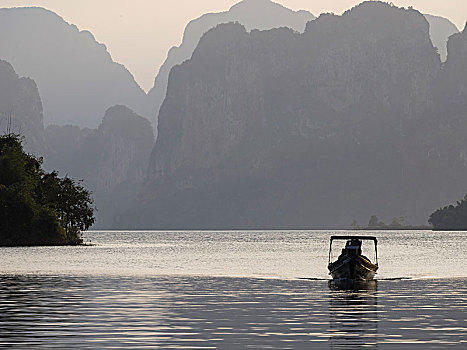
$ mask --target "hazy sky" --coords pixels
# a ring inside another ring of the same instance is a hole
[[[165,59],[169,48],[180,43],[185,26],[190,20],[209,12],[218,12],[227,10],[240,0],[0,0],[0,7],[29,6],[39,6],[47,8],[59,14],[68,22],[75,24],[81,29],[85,29],[91,31],[99,42],[106,44],[114,60],[123,64],[132,72],[136,79],[145,90],[152,87],[154,79],[159,67]],[[467,0],[392,0],[394,4],[401,6],[411,6],[423,12],[447,17],[457,25],[462,30],[467,20]],[[304,9],[318,15],[323,12],[333,12],[339,14],[357,4],[362,0],[275,0],[285,6],[295,10]]]

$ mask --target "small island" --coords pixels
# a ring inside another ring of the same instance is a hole
[[[79,183],[68,177],[60,178],[57,172],[46,173],[42,168],[42,159],[26,153],[23,148],[20,136],[9,133],[0,137],[0,246],[39,246],[62,245],[78,245],[83,244],[82,231],[87,229],[95,222],[92,194]]]
[[[387,224],[379,219],[376,215],[372,215],[369,220],[368,224],[365,228],[361,226],[354,220],[351,225],[352,229],[357,230],[432,230],[432,226],[415,225],[411,225],[406,223],[406,217],[393,218],[391,222]]]

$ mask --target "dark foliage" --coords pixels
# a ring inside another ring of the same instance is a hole
[[[81,231],[89,228],[94,222],[91,193],[68,177],[61,179],[56,172],[46,173],[41,169],[42,159],[38,159],[24,152],[19,136],[10,134],[8,135],[0,136],[0,246],[60,245],[73,244],[82,244]]]
[[[457,205],[450,205],[439,209],[430,215],[429,223],[433,225],[434,230],[467,230],[467,194],[463,200],[457,202]]]
[[[431,226],[415,225],[411,225],[406,223],[406,219],[404,216],[400,217],[394,217],[391,222],[387,224],[380,220],[376,215],[372,215],[369,220],[367,227],[362,227],[354,220],[351,225],[353,229],[358,230],[418,230],[424,230],[431,229]]]

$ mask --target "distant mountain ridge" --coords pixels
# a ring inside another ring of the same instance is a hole
[[[19,77],[9,62],[0,60],[0,135],[9,132],[20,135],[27,152],[44,159],[44,170],[49,171],[58,170],[61,176],[68,175],[75,179],[84,179],[86,187],[92,191],[98,209],[97,216],[97,227],[111,227],[117,215],[128,209],[128,205],[133,202],[145,177],[150,156],[154,143],[154,135],[149,120],[138,115],[126,106],[119,105],[108,108],[97,129],[81,128],[75,125],[56,126],[50,124],[44,131],[42,105],[38,89],[33,79]]]
[[[127,210],[129,205],[134,201],[146,175],[147,167],[154,142],[153,130],[148,120],[138,115],[126,106],[116,105],[107,109],[98,129],[81,129],[76,126],[50,126],[45,130],[49,148],[49,153],[46,159],[46,166],[50,169],[56,169],[77,179],[84,179],[86,186],[93,192],[98,210],[96,228],[110,228],[118,215]]]
[[[158,138],[151,159],[147,181],[141,194],[139,207],[120,220],[120,227],[163,229],[284,229],[345,228],[354,220],[362,222],[374,213],[384,218],[407,216],[409,223],[425,223],[431,211],[445,201],[450,202],[466,189],[467,168],[466,111],[467,31],[449,38],[447,63],[443,66],[430,37],[428,20],[416,10],[398,8],[382,2],[364,2],[340,16],[326,14],[308,23],[303,35],[286,28],[264,31],[248,31],[240,24],[222,24],[206,33],[200,41],[190,60],[172,69],[166,98],[160,110]]]
[[[208,13],[190,22],[185,29],[182,45],[170,49],[166,60],[160,68],[155,80],[153,88],[147,93],[153,110],[153,115],[151,119],[153,126],[157,126],[158,113],[166,94],[170,71],[175,66],[189,59],[193,53],[201,37],[204,33],[222,23],[237,22],[245,26],[247,31],[254,29],[265,30],[282,27],[287,27],[299,32],[304,32],[307,22],[317,18],[312,14],[304,10],[298,11],[293,11],[281,5],[270,0],[244,0],[231,7],[229,11],[218,13]],[[442,61],[446,61],[447,51],[447,41],[450,35],[458,32],[456,26],[446,18],[426,14],[425,16],[430,24],[430,33],[434,46],[438,48]]]
[[[0,133],[7,133],[8,123],[10,123],[10,132],[16,134],[22,134],[25,138],[25,148],[27,152],[31,152],[37,154],[43,154],[45,151],[45,146],[42,104],[36,84],[32,79],[20,77],[9,62],[0,59]]]
[[[170,70],[175,66],[182,63],[191,57],[200,39],[204,33],[222,23],[237,22],[245,26],[248,31],[255,29],[264,30],[282,27],[287,27],[299,32],[303,32],[308,21],[315,19],[315,16],[306,11],[294,11],[270,0],[244,0],[232,6],[228,11],[217,13],[208,13],[190,22],[187,26],[184,33],[182,44],[177,47],[172,47],[169,52],[166,60],[160,68],[153,87],[148,93],[149,100],[152,106],[153,112],[151,119],[153,126],[157,126],[157,116],[166,94]]]
[[[51,11],[40,8],[24,8],[0,9],[0,59],[5,59],[13,65],[20,75],[34,78],[39,88],[44,106],[45,124],[74,124],[84,127],[96,127],[103,112],[111,105],[120,104],[128,105],[139,114],[151,119],[153,126],[157,126],[157,114],[166,94],[169,73],[172,67],[190,58],[201,36],[208,30],[221,23],[238,22],[244,25],[247,30],[258,29],[263,30],[286,26],[302,33],[307,22],[316,18],[308,11],[293,11],[269,0],[245,0],[233,5],[229,11],[204,15],[188,24],[184,34],[184,40],[180,46],[171,49],[155,80],[155,84],[147,96],[138,85],[131,74],[123,65],[113,62],[105,46],[96,42],[92,34],[87,31],[80,31],[73,25],[68,24],[59,16]],[[446,43],[449,35],[458,32],[453,24],[444,18],[426,15],[430,23],[433,43],[439,49],[443,62],[446,57]]]
[[[467,117],[467,28],[461,33],[447,20],[379,3],[364,3],[340,16],[326,14],[313,21],[304,21],[312,14],[292,11],[268,0],[248,0],[234,6],[226,14],[243,18],[247,25],[225,23],[210,29],[210,21],[194,20],[186,30],[189,57],[173,67],[161,113],[161,137],[151,155],[154,139],[150,122],[133,110],[151,114],[147,98],[126,69],[112,60],[104,45],[98,44],[89,32],[81,32],[53,13],[44,9],[0,10],[0,57],[7,51],[22,68],[33,67],[42,84],[15,72],[15,65],[0,59],[0,133],[4,129],[7,116],[12,115],[14,132],[24,133],[27,151],[46,158],[46,166],[85,180],[94,192],[100,209],[98,227],[195,229],[242,228],[343,228],[356,218],[361,223],[374,213],[390,221],[392,216],[407,215],[411,223],[423,223],[429,213],[444,203],[448,204],[467,191]],[[291,22],[285,27],[266,31],[254,30],[255,26],[275,26],[267,15],[259,25],[255,12],[244,11],[253,4],[290,15]],[[40,91],[49,91],[48,108],[56,108],[50,119],[42,107]],[[43,123],[52,121],[59,115],[59,126],[49,124],[45,131]],[[38,28],[28,32],[19,18]],[[135,197],[146,175],[147,179],[140,198]],[[41,57],[44,33],[50,33]],[[207,18],[218,20],[220,14],[207,14]],[[122,100],[137,107],[127,108]],[[433,45],[439,49],[443,65]],[[70,41],[68,49],[60,44]],[[209,31],[203,35],[206,23]]]
[[[123,65],[113,62],[105,46],[97,42],[89,31],[79,31],[76,26],[69,24],[56,14],[43,8],[2,8],[0,12],[0,58],[9,61],[21,76],[30,77],[36,81],[43,103],[45,124],[75,124],[80,126],[95,127],[99,124],[101,117],[107,108],[116,104],[126,104],[142,115],[147,115],[146,95]]]

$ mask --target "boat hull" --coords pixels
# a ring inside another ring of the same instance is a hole
[[[371,263],[369,260],[362,256],[354,256],[350,257],[346,256],[333,263],[329,264],[328,268],[333,279],[338,280],[365,281],[373,280],[378,268],[378,266]]]

